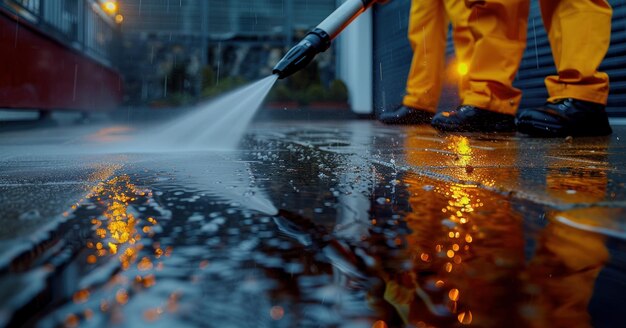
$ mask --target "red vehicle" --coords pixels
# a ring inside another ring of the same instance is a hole
[[[0,0],[0,109],[19,109],[38,110],[44,114],[54,110],[69,110],[89,112],[114,110],[122,101],[122,81],[120,73],[114,69],[113,62],[114,47],[118,36],[118,28],[113,18],[102,9],[99,2],[92,0],[70,0],[56,1],[34,0]]]

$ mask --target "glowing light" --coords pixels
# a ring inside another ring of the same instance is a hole
[[[471,311],[466,311],[468,312],[463,312],[458,315],[457,317],[458,321],[462,324],[467,325],[471,324],[472,320],[472,315]]]
[[[116,12],[117,10],[117,4],[113,1],[105,1],[102,6],[104,10],[110,14],[112,14]]]
[[[79,304],[87,302],[89,298],[90,294],[88,290],[80,290],[73,295],[73,302],[77,304]]]
[[[109,242],[108,244],[110,253],[112,254],[116,254],[117,253],[117,249],[118,249],[116,244]]]
[[[458,301],[459,297],[459,290],[455,288],[454,288],[450,290],[448,294],[449,299],[453,301]]]
[[[148,275],[143,278],[142,279],[142,283],[145,288],[148,288],[154,286],[156,283],[156,279],[155,275],[151,274],[149,275]]]
[[[115,21],[117,24],[121,24],[124,20],[124,19],[123,15],[119,14],[118,13],[115,17]]]
[[[384,321],[380,320],[377,321],[373,323],[372,328],[386,328],[388,327],[386,323]]]
[[[153,265],[151,261],[148,257],[143,257],[139,262],[137,265],[138,270],[143,271],[151,270],[153,267]]]
[[[458,63],[457,67],[457,71],[460,76],[464,76],[467,75],[469,71],[469,67],[467,63],[460,62],[462,63]]]
[[[117,291],[116,294],[115,298],[118,303],[122,305],[126,304],[128,301],[128,294],[126,290],[125,289],[121,289]]]

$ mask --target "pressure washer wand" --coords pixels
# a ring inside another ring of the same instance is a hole
[[[306,35],[301,41],[288,51],[286,55],[282,58],[274,68],[273,73],[278,75],[280,80],[291,75],[308,65],[318,53],[323,52],[329,48],[332,40],[334,40],[351,22],[375,3],[382,1],[376,0],[347,0],[315,28]]]

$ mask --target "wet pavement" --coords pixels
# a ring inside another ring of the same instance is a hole
[[[626,126],[617,126],[612,137],[600,138],[534,139],[512,134],[441,134],[428,127],[392,127],[365,120],[334,121],[280,121],[255,123],[237,151],[223,152],[206,151],[154,153],[100,151],[109,143],[121,140],[132,144],[135,128],[118,123],[8,131],[0,136],[0,325],[50,327],[66,326],[259,327],[587,327],[626,327],[622,310],[626,304]]]

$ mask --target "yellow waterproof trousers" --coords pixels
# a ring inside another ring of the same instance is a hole
[[[472,36],[475,40],[474,52],[470,63],[468,75],[469,87],[463,95],[464,104],[471,105],[500,113],[514,115],[521,99],[521,91],[512,85],[515,76],[519,67],[526,44],[526,35],[529,10],[529,0],[465,0],[467,7],[470,12],[469,25]]]
[[[407,94],[403,100],[403,105],[435,112],[441,91],[444,73],[445,53],[448,25],[451,21],[453,29],[453,38],[456,56],[459,62],[468,63],[472,54],[473,42],[468,25],[469,12],[462,1],[448,0],[412,0],[408,33],[408,38],[414,53],[411,67],[407,82]],[[467,89],[467,80],[462,78],[459,84],[461,98],[465,89]]]
[[[598,68],[608,49],[610,42],[612,9],[606,0],[542,0],[540,3],[544,24],[548,34],[558,75],[549,76],[544,80],[550,97],[549,101],[565,98],[573,98],[602,104],[606,104],[609,91],[609,79],[606,73],[598,72]]]
[[[435,112],[441,89],[444,65],[446,33],[449,18],[453,26],[456,55],[460,62],[469,63],[469,72],[460,82],[460,95],[463,103],[514,116],[521,99],[521,91],[512,86],[526,45],[526,34],[530,0],[505,0],[427,1],[413,0],[409,26],[409,38],[414,54],[407,84],[407,94],[402,102],[406,105]],[[598,72],[598,68],[608,49],[610,41],[612,9],[606,0],[541,0],[542,17],[547,30],[558,75],[548,76],[545,82],[551,101],[564,98],[573,98],[602,104],[606,104],[609,90],[609,79],[606,73]]]
[[[558,75],[548,76],[545,82],[551,101],[564,98],[573,98],[602,104],[606,104],[609,90],[608,75],[597,70],[606,53],[610,42],[612,9],[606,0],[540,0],[542,16],[548,34]],[[521,91],[512,86],[525,46],[529,0],[466,0],[466,4],[471,12],[468,25],[475,41],[474,51],[469,69],[468,79],[469,87],[463,95],[464,103],[506,114],[515,114],[521,98]]]

